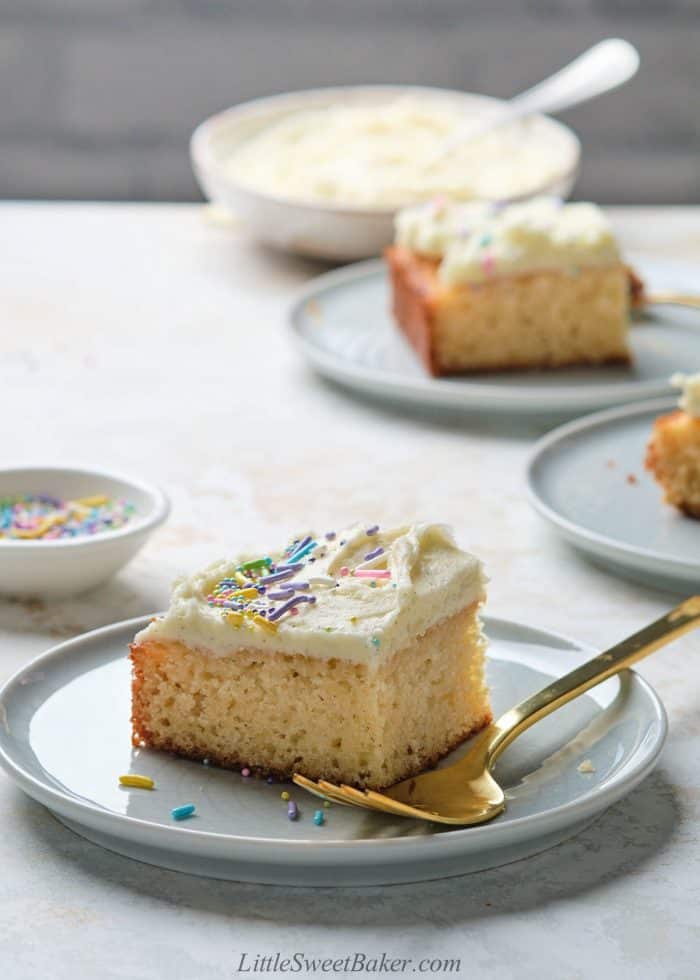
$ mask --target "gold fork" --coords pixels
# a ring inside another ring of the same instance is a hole
[[[647,307],[657,305],[669,305],[696,308],[700,308],[700,295],[683,293],[672,291],[656,291],[658,292],[643,296],[638,311],[643,312]]]
[[[448,824],[468,825],[481,823],[493,818],[505,809],[505,795],[490,773],[498,756],[521,734],[542,718],[700,624],[700,595],[688,599],[659,619],[516,705],[475,737],[466,756],[450,766],[404,780],[380,793],[331,783],[324,780],[314,781],[295,773],[293,779],[296,784],[325,799],[407,817]]]

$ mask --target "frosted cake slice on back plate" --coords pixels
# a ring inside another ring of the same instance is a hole
[[[130,650],[133,669],[133,742],[231,768],[245,767],[284,778],[295,772],[363,787],[382,788],[427,768],[492,719],[484,675],[484,641],[477,612],[485,597],[485,578],[480,560],[458,548],[450,531],[442,525],[421,524],[388,530],[359,525],[337,534],[296,538],[283,552],[250,560],[223,560],[175,586],[169,610],[138,634]]]
[[[386,250],[396,321],[432,375],[473,372],[630,362],[628,331],[630,306],[641,299],[642,282],[624,265],[609,221],[597,205],[586,203],[565,204],[557,199],[547,197],[505,207],[486,203],[461,204],[440,200],[407,209],[397,215],[395,245]]]

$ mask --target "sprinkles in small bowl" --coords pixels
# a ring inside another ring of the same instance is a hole
[[[18,494],[0,497],[0,539],[21,540],[50,540],[81,537],[118,529],[128,523],[136,512],[135,504],[123,499],[114,499],[103,494],[99,494],[68,500],[42,493],[38,494]]]
[[[51,600],[76,595],[99,586],[135,556],[151,534],[168,517],[169,501],[160,489],[141,480],[92,466],[40,465],[21,465],[0,467],[0,596]]]

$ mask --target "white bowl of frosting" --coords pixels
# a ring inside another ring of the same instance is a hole
[[[241,220],[255,238],[285,250],[332,260],[350,260],[375,255],[392,240],[394,215],[400,208],[443,195],[459,201],[486,200],[517,201],[544,194],[568,197],[578,173],[581,145],[571,129],[546,116],[535,116],[501,127],[463,145],[442,160],[434,163],[435,151],[456,128],[500,109],[501,101],[473,94],[410,86],[361,86],[312,90],[260,99],[225,110],[202,123],[192,135],[191,154],[194,171],[206,197]]]

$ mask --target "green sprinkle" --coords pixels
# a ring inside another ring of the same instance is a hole
[[[244,563],[238,566],[238,571],[245,571],[271,565],[271,557],[263,557],[263,558],[252,560]]]
[[[376,636],[371,637],[371,642],[374,647],[377,648],[380,646],[380,638]]]
[[[324,628],[327,633],[329,633],[334,631],[334,628],[332,627],[326,627]]]
[[[480,241],[480,247],[486,247],[492,243],[493,239],[490,234],[485,234]]]

